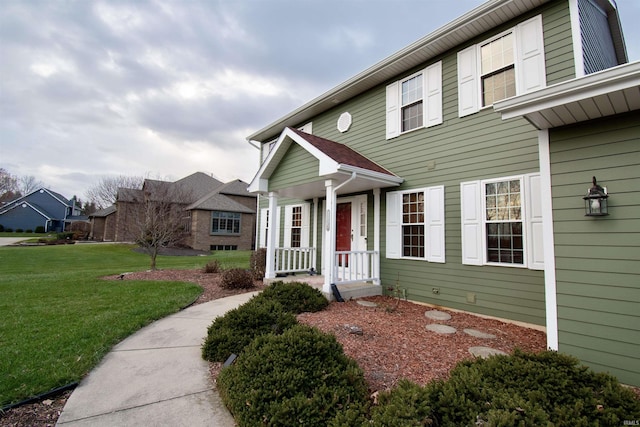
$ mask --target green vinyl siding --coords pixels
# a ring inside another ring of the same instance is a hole
[[[269,180],[269,191],[275,191],[300,184],[319,180],[319,161],[297,144],[293,143],[289,148],[281,161]]]
[[[550,143],[558,308],[559,350],[575,355],[592,368],[613,373],[623,382],[640,386],[640,329],[640,220],[637,215],[640,210],[640,111],[550,131]],[[593,174],[609,192],[609,216],[598,218],[585,217],[583,197],[589,187]]]

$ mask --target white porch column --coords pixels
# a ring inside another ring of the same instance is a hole
[[[269,192],[269,221],[267,235],[267,245],[265,277],[267,279],[273,279],[276,277],[275,270],[276,234],[277,230],[277,213],[278,195],[274,192]]]
[[[319,274],[320,270],[317,265],[317,258],[318,236],[318,204],[319,200],[316,196],[313,200],[313,211],[312,242],[312,246],[315,250],[312,253],[311,265]]]
[[[380,274],[380,261],[381,257],[380,250],[380,195],[381,191],[380,188],[374,188],[373,191],[374,201],[373,199],[374,213],[374,246],[373,250],[378,254],[378,256],[374,265],[374,276],[379,279],[374,280],[374,285],[381,285]]]
[[[331,293],[331,285],[334,281],[335,245],[336,201],[336,196],[334,192],[335,180],[325,180],[326,198],[325,205],[326,211],[324,215],[324,222],[323,226],[324,234],[323,259],[325,268],[323,292],[329,294]]]

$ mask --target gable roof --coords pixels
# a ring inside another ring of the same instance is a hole
[[[248,184],[240,179],[238,179],[224,184],[216,190],[221,194],[234,195],[238,196],[251,197],[255,198],[256,196],[248,191]]]
[[[185,208],[185,210],[219,210],[232,212],[251,213],[255,213],[255,209],[251,209],[227,196],[228,195],[236,195],[252,197],[257,197],[247,191],[248,184],[240,180],[235,180],[222,185]]]
[[[26,200],[21,201],[23,202],[17,203],[12,203],[11,206],[7,206],[0,210],[0,216],[14,209],[22,206],[27,207],[34,211],[43,217],[48,220],[55,219],[62,219],[60,218],[56,218],[49,213],[44,209],[42,207],[32,203]]]
[[[272,123],[250,135],[245,139],[264,142],[276,137],[283,128],[289,126],[297,126],[349,99],[377,86],[387,82],[412,69],[458,46],[551,0],[490,0],[436,30],[394,54],[386,58]],[[614,5],[608,0],[595,0],[603,9],[612,12],[610,20],[617,57],[623,62],[628,61],[619,18]]]
[[[319,196],[324,194],[324,179],[343,179],[350,175],[358,179],[350,187],[351,192],[399,185],[403,182],[401,178],[347,146],[339,143],[287,127],[282,132],[276,144],[249,185],[249,192],[267,192],[269,179],[286,154],[291,144],[297,144],[318,160],[319,164],[318,177],[325,178],[305,185],[305,196]],[[294,188],[281,192],[290,197],[300,196]]]
[[[88,216],[89,218],[94,217],[105,217],[110,215],[116,212],[117,210],[116,206],[114,205],[109,206],[109,207],[96,211]]]

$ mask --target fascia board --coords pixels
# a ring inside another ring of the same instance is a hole
[[[398,176],[385,174],[378,172],[349,165],[343,164],[339,164],[339,171],[344,172],[351,173],[355,172],[359,176],[365,177],[368,179],[380,182],[385,184],[398,185],[402,184],[404,181],[404,179]]]
[[[566,104],[633,87],[640,85],[640,60],[632,63],[623,65],[561,83],[533,92],[524,95],[511,98],[495,103],[493,107],[496,112],[502,113],[502,120],[517,117]]]

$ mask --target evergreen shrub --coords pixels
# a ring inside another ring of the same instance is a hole
[[[4,226],[1,224],[0,225],[0,232],[4,232],[5,230]]]
[[[238,268],[234,268],[223,271],[220,286],[225,289],[248,289],[254,287],[254,281],[252,273],[244,269]]]
[[[31,234],[29,233],[33,233],[33,230],[31,229],[26,229],[25,232],[26,233]]]
[[[35,229],[35,233],[44,233],[45,231],[45,230],[44,226],[37,226]]]
[[[297,314],[305,312],[315,312],[323,310],[328,306],[329,302],[320,291],[312,287],[306,283],[294,282],[287,283],[280,281],[272,283],[264,289],[257,298],[271,299],[280,302],[287,311]]]
[[[256,337],[265,334],[272,333],[279,334],[297,323],[295,316],[285,311],[281,304],[275,301],[254,297],[246,303],[228,312],[224,315],[215,319],[208,329],[208,333],[202,348],[203,359],[214,362],[223,362],[232,354],[240,354],[247,345]]]
[[[306,325],[295,325],[280,335],[268,334],[256,338],[238,358],[234,364],[222,370],[217,380],[222,399],[233,414],[239,426],[326,426],[339,413],[353,406],[362,406],[367,399],[367,389],[362,371],[355,362],[344,354],[342,347],[333,336]]]
[[[17,233],[21,233],[25,231],[21,228],[16,228],[15,232]]]
[[[450,426],[473,425],[498,426],[529,426],[622,425],[625,420],[640,419],[640,402],[631,391],[621,386],[615,377],[607,374],[597,373],[580,364],[577,358],[550,351],[533,354],[516,350],[513,355],[493,357],[460,362],[451,372],[448,380],[432,382],[424,387],[402,383],[395,389],[380,396],[381,405],[373,408],[371,414],[372,426],[410,426],[427,425]],[[411,418],[401,422],[394,421],[406,413]]]

